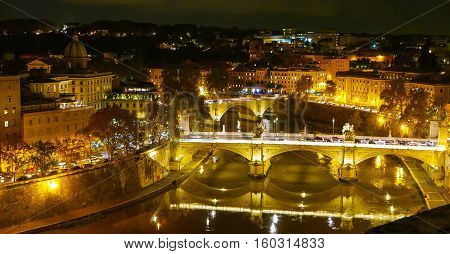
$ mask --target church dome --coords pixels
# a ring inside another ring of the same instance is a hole
[[[69,68],[78,68],[83,69],[87,68],[88,55],[85,47],[79,40],[77,35],[73,35],[72,37],[72,41],[66,46],[64,54],[64,59],[67,61]]]

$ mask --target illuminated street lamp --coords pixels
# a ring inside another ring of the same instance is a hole
[[[278,130],[277,126],[278,122],[278,117],[274,119],[274,129],[275,135],[277,138],[277,128]]]
[[[400,127],[402,133],[402,137],[404,137],[404,135],[408,133],[409,129],[409,128],[406,124],[402,124]]]
[[[335,134],[335,120],[334,116],[332,120],[332,124],[333,128],[332,126],[333,130],[333,138]]]
[[[386,118],[384,116],[380,115],[381,116],[378,116],[377,120],[380,125],[388,127],[389,135],[388,137],[390,138],[392,137],[391,126],[391,118],[388,117],[386,121]]]

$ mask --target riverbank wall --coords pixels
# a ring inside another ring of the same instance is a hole
[[[91,168],[15,183],[7,184],[0,186],[0,229],[52,217],[112,200],[137,192],[163,179],[169,174],[170,146],[166,145],[124,159],[95,166]]]

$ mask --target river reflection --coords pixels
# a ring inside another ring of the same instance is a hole
[[[371,159],[360,164],[359,181],[352,184],[337,182],[330,173],[326,158],[307,152],[292,152],[274,157],[268,178],[261,180],[254,180],[248,177],[248,163],[238,155],[228,152],[222,152],[215,155],[221,158],[216,163],[209,161],[203,165],[187,180],[177,188],[138,204],[98,217],[92,218],[88,221],[79,222],[75,225],[55,230],[47,233],[203,233],[207,232],[218,233],[361,233],[372,227],[405,216],[414,214],[426,207],[417,188],[409,174],[395,157],[383,157]]]

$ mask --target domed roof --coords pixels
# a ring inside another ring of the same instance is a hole
[[[79,40],[77,35],[73,35],[72,37],[72,41],[67,45],[65,49],[64,56],[66,58],[88,58],[87,52],[85,47]]]

